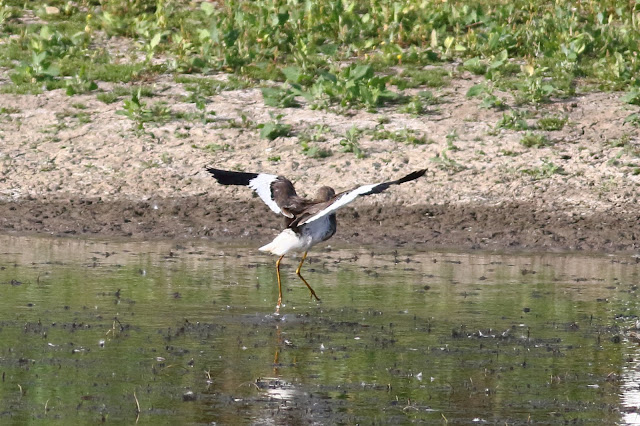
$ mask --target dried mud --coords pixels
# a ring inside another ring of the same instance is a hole
[[[220,187],[204,170],[205,166],[285,175],[293,181],[301,195],[310,195],[319,186],[330,185],[339,190],[398,177],[417,169],[428,168],[425,178],[364,199],[339,212],[339,230],[332,242],[423,245],[427,247],[551,250],[634,251],[640,249],[640,141],[637,129],[624,119],[638,107],[623,104],[616,93],[585,93],[570,99],[560,99],[538,106],[519,106],[508,93],[497,93],[513,108],[526,112],[528,125],[534,129],[540,117],[566,117],[566,125],[560,130],[542,132],[551,143],[538,148],[524,146],[519,142],[525,132],[498,128],[505,111],[481,108],[479,99],[467,99],[465,92],[483,79],[462,72],[447,87],[432,90],[440,102],[420,117],[399,113],[397,107],[382,108],[376,113],[353,111],[343,114],[304,107],[278,109],[265,106],[258,89],[226,91],[211,97],[205,109],[213,121],[178,119],[145,124],[145,132],[136,132],[132,120],[117,114],[124,98],[106,106],[92,93],[68,98],[61,89],[37,95],[0,95],[0,102],[9,112],[0,116],[0,232],[69,235],[125,236],[139,238],[207,238],[218,240],[268,240],[278,232],[282,223],[245,188]],[[198,113],[185,88],[168,76],[160,76],[150,84],[155,96],[143,100],[149,106],[161,102],[173,113]],[[271,114],[282,114],[281,121],[292,125],[293,135],[271,141],[259,138],[259,124],[271,121]],[[358,143],[367,156],[361,160],[343,150],[340,141],[352,126],[365,130]],[[383,121],[385,132],[407,132],[424,137],[425,144],[409,144],[402,137],[382,139],[372,136]],[[329,158],[310,158],[301,147],[302,134],[322,135],[308,143],[314,147],[333,151]],[[100,82],[99,91],[112,91],[113,85]]]

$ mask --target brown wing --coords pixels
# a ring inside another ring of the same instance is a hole
[[[355,200],[358,196],[362,196],[380,193],[387,189],[393,185],[397,185],[411,181],[419,178],[426,173],[426,169],[422,169],[411,173],[397,180],[374,184],[364,185],[349,191],[342,192],[336,195],[329,201],[317,204],[309,208],[302,214],[294,219],[289,227],[293,228],[319,219],[327,215],[332,214],[337,210]]]
[[[253,173],[239,172],[223,170],[207,167],[206,169],[220,184],[227,185],[237,185],[246,186],[254,190],[270,209],[276,213],[281,214],[292,219],[304,209],[310,202],[298,196],[293,185],[286,177],[262,173]]]

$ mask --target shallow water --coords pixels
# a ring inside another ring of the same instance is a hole
[[[548,254],[503,255],[488,253],[417,252],[376,248],[314,250],[302,271],[323,302],[310,301],[306,287],[295,276],[296,259],[286,257],[282,267],[285,305],[276,316],[275,259],[258,253],[254,247],[221,246],[199,242],[154,242],[146,243],[0,236],[0,423],[93,423],[102,421],[147,424],[328,424],[433,422],[468,423],[640,423],[640,330],[636,330],[640,265],[637,257]]]

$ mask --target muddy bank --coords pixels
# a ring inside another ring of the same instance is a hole
[[[144,101],[151,105],[170,105],[175,117],[169,121],[146,123],[143,132],[135,130],[135,122],[119,114],[126,97],[105,105],[92,93],[70,97],[61,89],[37,95],[0,95],[0,102],[9,112],[0,117],[0,232],[114,236],[142,238],[210,238],[214,240],[256,240],[256,245],[272,238],[282,223],[247,188],[222,188],[204,171],[204,166],[284,175],[293,181],[300,195],[311,198],[319,186],[328,185],[339,191],[365,184],[398,178],[414,170],[429,169],[423,179],[356,202],[338,214],[340,225],[333,242],[409,244],[437,247],[548,250],[633,251],[639,248],[640,141],[636,127],[626,121],[631,108],[619,100],[620,94],[591,92],[537,106],[518,106],[508,93],[500,94],[513,108],[507,111],[483,108],[479,100],[466,97],[467,90],[485,80],[461,71],[448,86],[433,91],[439,102],[428,114],[414,116],[389,107],[374,113],[357,110],[344,115],[326,109],[267,107],[258,88],[224,91],[211,97],[205,108],[213,120],[188,120],[176,113],[195,110],[186,87],[164,75],[149,83],[154,95]],[[282,122],[292,126],[292,135],[271,140],[260,137],[259,126],[272,120],[272,113],[282,114]],[[360,133],[359,143],[364,159],[345,151],[342,140],[354,125]],[[539,122],[550,117],[563,124],[556,130],[543,130]],[[505,123],[520,116],[527,131],[509,128]],[[525,138],[540,138],[548,142],[529,147]],[[331,156],[314,158],[312,149],[330,152]],[[114,86],[101,83],[100,91],[111,92]]]
[[[376,205],[360,205],[343,209],[338,213],[339,229],[332,241],[336,243],[365,244],[411,245],[438,248],[510,250],[516,249],[539,250],[632,251],[640,249],[640,212],[627,208],[612,209],[605,213],[573,213],[526,202],[513,202],[496,205],[468,204],[421,205],[414,206]],[[149,201],[53,200],[25,200],[0,203],[0,233],[42,233],[61,235],[148,238],[207,238],[223,241],[240,240],[262,242],[269,240],[281,229],[282,222],[276,215],[272,215],[259,200],[239,201],[208,197],[188,197]]]

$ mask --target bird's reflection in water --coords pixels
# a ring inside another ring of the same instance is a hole
[[[280,358],[280,352],[282,345],[289,345],[290,343],[282,337],[280,326],[276,324],[275,341],[275,350],[272,368],[272,377],[262,377],[257,379],[255,384],[264,394],[267,398],[280,402],[280,409],[287,408],[297,405],[295,399],[303,394],[290,383],[281,379],[279,369],[281,367]]]
[[[624,424],[635,425],[640,425],[640,361],[638,361],[639,351],[637,347],[629,357],[630,362],[625,363],[621,376],[622,381],[620,398],[624,408],[622,418]],[[629,338],[636,343],[636,332],[631,332]]]

